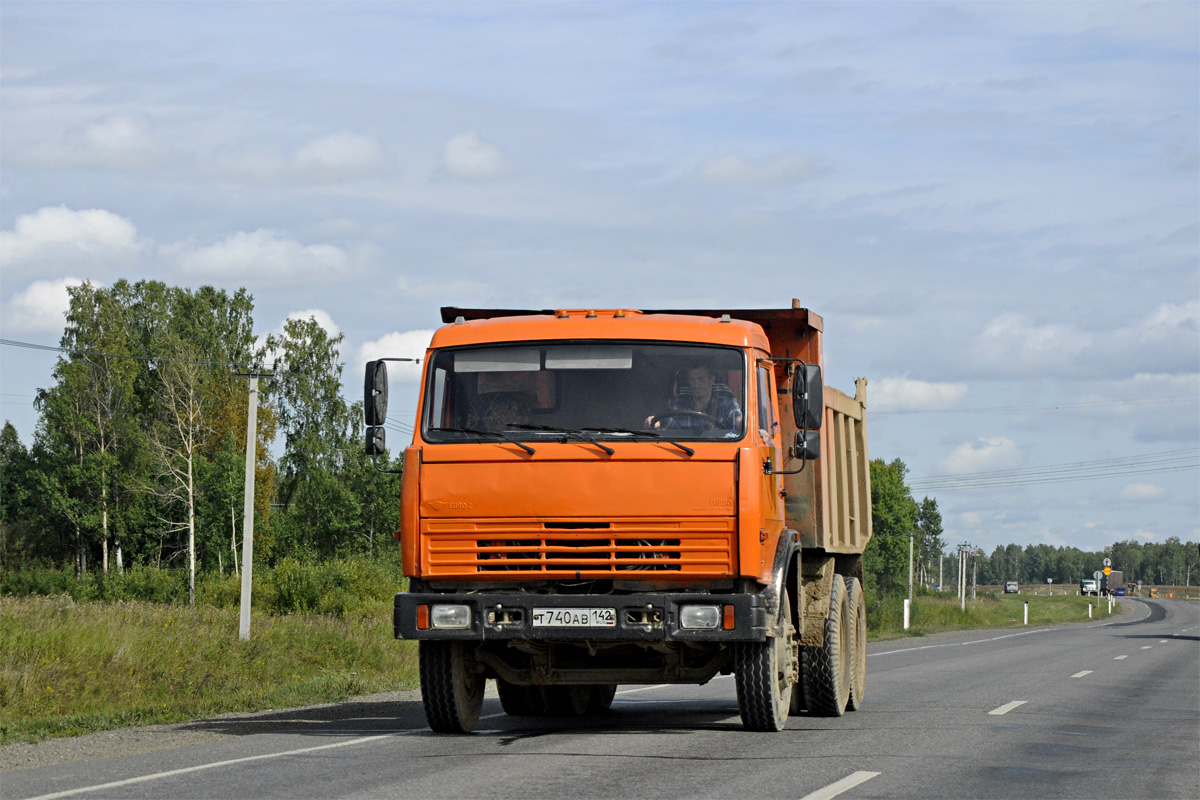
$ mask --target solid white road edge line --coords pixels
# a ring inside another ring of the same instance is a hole
[[[846,791],[879,775],[879,772],[858,771],[838,781],[804,796],[801,800],[829,800]]]
[[[1003,715],[1016,708],[1026,703],[1028,701],[1013,701],[988,712],[989,715]]]
[[[1027,635],[1044,632],[1052,630],[1051,628],[1045,628],[993,637],[985,639],[975,640],[964,642],[957,642],[941,644],[934,644],[875,653],[868,653],[868,658],[898,653],[910,652],[934,648],[962,646],[1001,640],[1014,637]]]
[[[383,734],[330,744],[321,745],[282,752],[271,753],[227,760],[162,772],[103,784],[77,788],[39,796],[28,800],[52,800],[73,795],[122,787],[158,779],[237,764],[303,754],[359,744],[390,737],[394,734]]]

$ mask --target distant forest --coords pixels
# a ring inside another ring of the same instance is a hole
[[[272,373],[259,384],[255,479],[255,560],[272,566],[285,557],[307,563],[375,554],[394,545],[391,534],[399,520],[399,476],[378,471],[363,452],[361,404],[343,398],[342,335],[332,336],[313,319],[288,321],[281,332],[255,341],[252,296],[206,287],[190,290],[152,281],[118,282],[107,288],[86,283],[70,289],[70,306],[51,385],[37,394],[38,424],[28,449],[8,422],[0,433],[0,568],[69,567],[77,574],[119,572],[132,565],[186,571],[193,600],[196,572],[236,572],[241,548],[249,370]],[[946,546],[936,499],[913,499],[902,460],[871,462],[873,538],[863,561],[869,588],[886,593],[907,589],[910,534],[913,538],[915,583],[930,588],[939,580],[939,555],[944,556],[942,582],[954,586],[958,559]],[[1038,545],[1000,547],[977,557],[979,583],[1071,583],[1091,575],[1107,556],[1129,581],[1180,585],[1196,579],[1200,566],[1197,544],[1171,539],[1164,543],[1120,542],[1095,552]],[[401,470],[401,458],[379,466]]]

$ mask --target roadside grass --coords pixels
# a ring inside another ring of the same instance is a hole
[[[183,721],[230,711],[251,711],[337,701],[354,696],[414,687],[417,683],[415,646],[393,639],[390,602],[376,599],[360,603],[355,610],[340,614],[255,615],[249,642],[240,641],[238,609],[198,605],[193,611],[183,606],[136,601],[77,602],[67,595],[0,598],[0,744],[74,735],[120,727]]]
[[[868,596],[868,636],[873,642],[912,636],[921,636],[942,632],[983,628],[1024,627],[1024,603],[1029,602],[1029,626],[1087,621],[1089,601],[1093,604],[1092,619],[1098,619],[1108,614],[1107,601],[1101,601],[1099,608],[1095,608],[1095,599],[1073,595],[996,594],[998,593],[979,593],[976,600],[967,599],[965,611],[956,596],[936,595],[919,595],[914,597],[910,615],[910,629],[903,629],[903,596]],[[1118,605],[1114,605],[1113,613],[1117,613]]]

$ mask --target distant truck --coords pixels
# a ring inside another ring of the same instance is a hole
[[[590,714],[609,708],[618,684],[703,684],[720,674],[733,674],[742,723],[748,730],[779,731],[793,712],[835,717],[862,706],[866,684],[866,610],[862,584],[863,552],[871,536],[871,498],[865,412],[866,379],[858,379],[854,397],[823,386],[822,318],[792,302],[791,308],[758,310],[490,310],[446,308],[424,359],[423,380],[412,444],[404,452],[399,535],[408,590],[394,597],[394,635],[418,641],[421,690],[428,724],[438,732],[470,732],[480,716],[486,679],[495,679],[503,710],[514,716]],[[387,383],[384,359],[367,365],[365,400],[368,455],[383,454]]]
[[[1121,590],[1124,595],[1125,583],[1123,576],[1123,571],[1112,570],[1109,575],[1103,576],[1100,583],[1100,592],[1105,595],[1117,595],[1117,590]]]
[[[1082,579],[1080,582],[1080,594],[1086,596],[1098,594],[1098,585],[1096,580],[1092,579]]]

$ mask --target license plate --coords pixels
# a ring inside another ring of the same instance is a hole
[[[533,609],[533,626],[538,627],[615,627],[616,621],[615,608],[588,608],[582,609],[556,608],[554,609]]]

